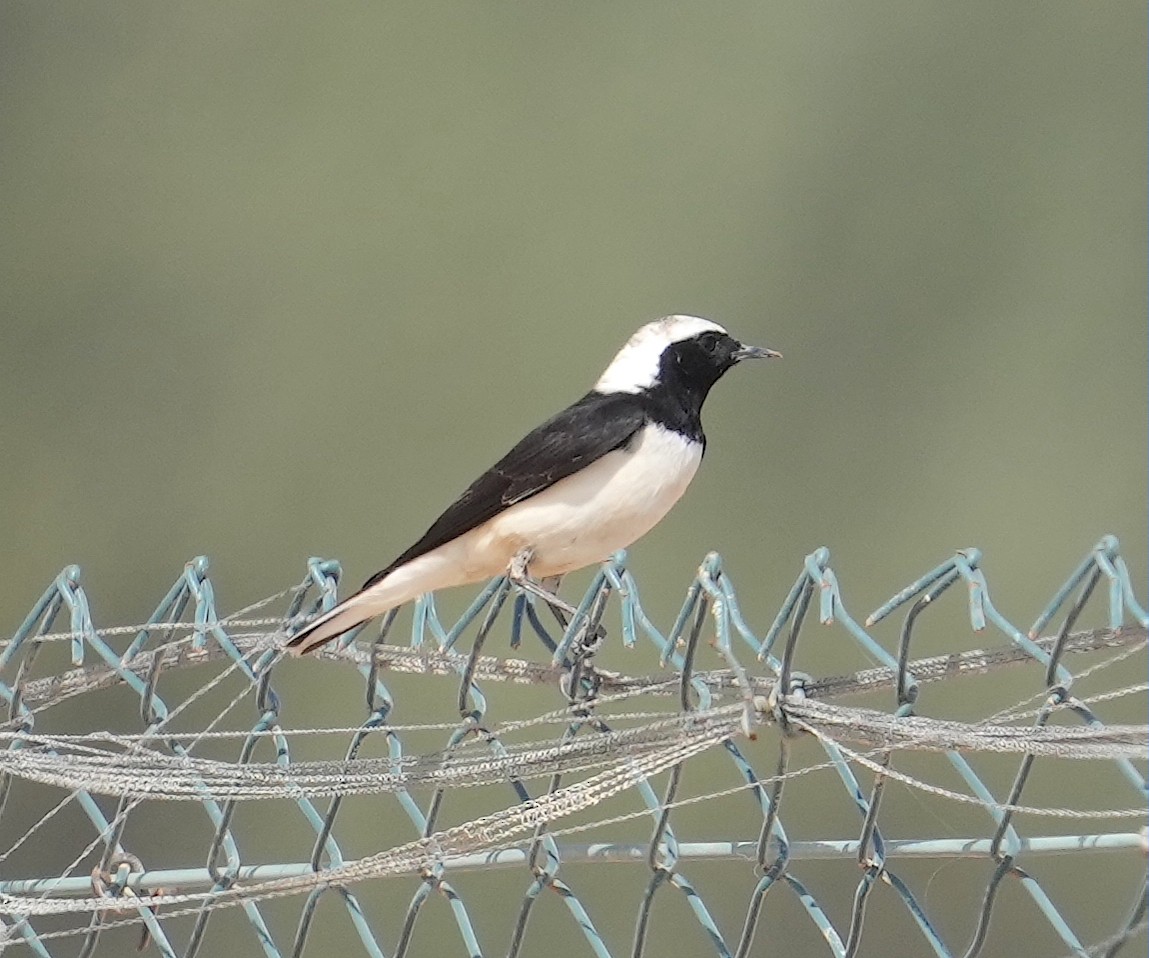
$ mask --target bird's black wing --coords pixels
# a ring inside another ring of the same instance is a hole
[[[602,394],[591,392],[529,433],[505,456],[476,480],[432,525],[420,539],[386,568],[372,576],[364,585],[364,590],[379,581],[396,568],[437,548],[475,528],[513,504],[533,496],[592,463],[608,453],[625,446],[647,420],[642,401],[637,395],[625,393]]]

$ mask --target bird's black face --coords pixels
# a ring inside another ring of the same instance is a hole
[[[708,330],[693,337],[672,343],[663,350],[660,362],[659,381],[667,386],[683,390],[699,399],[703,399],[711,387],[725,372],[744,359],[775,357],[781,355],[772,350],[746,346],[724,332]]]

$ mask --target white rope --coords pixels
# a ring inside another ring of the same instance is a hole
[[[166,727],[241,667],[233,660],[146,733],[51,735],[0,731],[0,746],[19,742],[19,748],[0,749],[0,772],[72,791],[0,856],[2,863],[82,791],[129,799],[111,826],[145,800],[224,801],[378,794],[416,787],[447,789],[582,772],[594,775],[539,797],[365,858],[299,877],[234,886],[226,891],[160,895],[146,899],[147,908],[164,906],[163,919],[308,891],[320,886],[419,872],[446,858],[502,850],[543,825],[556,837],[650,816],[649,808],[556,829],[549,827],[740,734],[741,703],[703,712],[609,711],[634,697],[676,693],[679,677],[600,674],[604,691],[588,706],[584,703],[483,729],[450,750],[391,759],[245,764],[160,752],[175,740],[189,751],[203,741],[268,736],[299,737],[363,732],[361,727],[229,731],[217,726],[255,690],[249,683],[202,729],[184,736]],[[1142,818],[1145,810],[1046,808],[998,803],[936,786],[873,759],[889,751],[919,750],[1027,754],[1075,760],[1143,758],[1149,746],[1147,725],[1021,727],[1003,722],[1036,715],[1039,711],[1004,711],[976,724],[913,716],[904,717],[789,695],[778,702],[790,725],[877,774],[932,795],[1000,811],[1074,819]],[[380,646],[325,650],[322,657],[403,672],[457,677],[470,662],[476,680],[557,685],[564,672],[547,664],[445,651]],[[157,663],[164,670],[216,661],[227,654],[215,642],[195,650],[191,638],[203,630],[190,623],[149,623],[98,630],[104,637],[151,631],[165,640],[119,667],[145,677]],[[72,697],[123,681],[115,668],[100,664],[21,684],[22,699],[38,713]],[[977,673],[1030,658],[1014,646],[920,659],[909,668],[921,682]],[[232,628],[273,630],[230,634],[246,660],[281,645],[282,617],[241,617],[296,590],[288,588],[220,621]],[[75,912],[111,914],[139,906],[140,901],[108,898],[54,899],[3,896],[4,911],[27,916]],[[1119,654],[1077,675],[1076,680],[1145,650],[1144,630],[1095,630],[1069,652],[1128,645]],[[831,760],[726,789],[688,796],[667,804],[667,810],[705,802],[835,767]],[[601,717],[617,727],[572,738],[502,744],[500,737],[531,728],[588,724]],[[891,669],[871,669],[821,683],[826,695],[890,687],[895,677]],[[456,722],[380,726],[373,734],[465,730]],[[1088,704],[1147,692],[1149,683],[1139,683],[1073,701]],[[729,669],[694,673],[718,692],[732,689],[735,679]],[[69,876],[105,838],[98,834],[65,871]],[[87,933],[86,927],[37,935],[41,940]],[[752,676],[753,692],[770,691],[773,679]],[[35,637],[37,642],[73,639],[73,632]],[[102,926],[139,924],[137,915]],[[842,743],[853,741],[873,750],[857,752]]]

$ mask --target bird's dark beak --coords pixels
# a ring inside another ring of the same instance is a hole
[[[760,347],[750,346],[743,344],[732,353],[732,358],[737,362],[747,359],[782,358],[782,353],[771,349]]]

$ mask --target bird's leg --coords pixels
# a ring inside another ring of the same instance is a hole
[[[553,611],[564,629],[579,612],[576,608],[558,597],[555,591],[561,582],[562,576],[549,576],[541,583],[530,576],[528,570],[530,561],[533,557],[533,549],[528,547],[522,550],[511,559],[507,573],[509,581],[524,591],[543,600]],[[600,624],[595,631],[595,642],[600,642],[605,636],[605,631]],[[560,613],[565,613],[569,618],[565,621]],[[586,626],[584,622],[583,629],[584,634]]]
[[[508,567],[508,577],[510,581],[524,591],[541,599],[553,608],[559,609],[571,616],[577,615],[577,609],[561,599],[544,585],[530,576],[528,569],[534,550],[528,547],[522,550],[513,557]],[[547,582],[555,582],[556,587],[562,577],[548,577]]]

